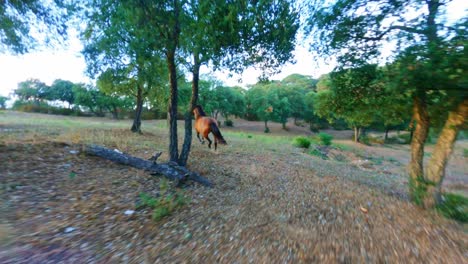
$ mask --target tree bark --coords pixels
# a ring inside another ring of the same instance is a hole
[[[175,50],[168,53],[167,58],[168,68],[169,72],[170,86],[170,93],[168,114],[169,122],[169,141],[170,139],[169,145],[170,161],[174,162],[178,162],[178,147],[177,124],[177,109],[178,91],[176,71],[175,58],[174,59],[175,54]]]
[[[174,12],[174,16],[175,22],[173,26],[170,30],[171,40],[167,47],[166,56],[168,69],[169,73],[170,87],[170,95],[168,107],[169,119],[169,154],[171,162],[178,162],[179,155],[178,154],[178,147],[177,124],[177,114],[178,94],[177,75],[177,71],[175,61],[175,54],[179,43],[180,27],[179,20],[180,8],[178,0],[174,0],[173,3]]]
[[[198,53],[194,53],[193,58],[194,56],[194,65],[192,75],[193,73],[192,84],[192,91],[191,100],[189,106],[185,115],[185,134],[184,141],[181,153],[179,159],[178,164],[184,167],[187,163],[191,147],[192,137],[192,112],[197,103],[198,99],[199,87],[199,77],[200,61]]]
[[[408,170],[410,178],[410,197],[415,201],[419,199],[418,194],[418,188],[421,182],[424,178],[423,166],[424,150],[424,145],[428,135],[429,127],[429,117],[427,109],[427,105],[425,99],[424,91],[413,98],[413,119],[416,123],[413,134],[413,137],[411,143],[411,156],[410,161],[408,166]]]
[[[143,105],[143,98],[142,94],[143,90],[140,84],[138,84],[137,91],[137,96],[136,109],[134,118],[133,123],[131,129],[132,132],[141,133],[141,117]]]
[[[356,126],[354,128],[354,142],[358,143],[359,142],[360,132],[360,128]]]
[[[430,160],[426,168],[426,180],[430,183],[427,188],[427,192],[425,195],[423,204],[425,208],[432,208],[441,202],[441,187],[445,174],[445,169],[446,165],[454,146],[459,129],[465,124],[468,116],[468,99],[464,99],[458,106],[455,111],[451,111],[440,134]]]
[[[213,184],[208,180],[197,173],[189,171],[185,167],[179,166],[175,163],[172,162],[168,163],[156,164],[155,162],[138,158],[97,145],[87,145],[84,150],[86,154],[100,157],[112,161],[116,163],[130,166],[138,169],[142,169],[147,171],[154,175],[162,175],[171,180],[175,181],[179,184],[189,180],[197,182],[205,186],[211,187]]]

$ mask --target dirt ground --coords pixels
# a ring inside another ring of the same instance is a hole
[[[444,218],[436,213],[422,210],[409,203],[405,197],[405,179],[400,175],[405,167],[404,145],[393,148],[357,146],[347,140],[339,142],[353,146],[353,153],[345,156],[341,162],[332,159],[326,160],[308,154],[287,144],[273,144],[265,146],[253,139],[238,137],[227,138],[229,145],[215,152],[194,141],[189,167],[215,183],[214,189],[191,184],[183,190],[191,203],[157,222],[153,221],[149,209],[135,210],[139,192],[158,196],[161,179],[132,168],[111,163],[100,158],[87,156],[81,152],[82,141],[72,139],[80,134],[96,133],[93,138],[124,138],[133,142],[155,142],[162,145],[167,144],[165,135],[153,132],[135,135],[125,129],[93,130],[66,132],[42,132],[0,122],[3,136],[9,140],[0,141],[0,263],[338,263],[466,263],[468,256],[468,231],[467,226]],[[466,159],[458,152],[451,161],[447,178],[466,189]],[[128,144],[126,151],[136,156],[146,157],[153,146]],[[22,139],[12,140],[10,134],[22,131]],[[118,147],[122,144],[111,140],[106,143],[109,148]],[[366,164],[353,163],[355,159],[372,161]],[[245,130],[240,124],[231,130]]]

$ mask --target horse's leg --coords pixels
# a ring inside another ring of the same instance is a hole
[[[197,133],[197,137],[202,145],[203,143],[204,145],[204,139],[203,141],[200,137],[200,133],[198,131]]]
[[[208,147],[211,148],[212,141],[210,139],[208,135],[207,134],[206,138],[208,141],[209,142]]]
[[[214,137],[214,141],[215,151],[217,150],[217,141],[218,141],[216,137]]]

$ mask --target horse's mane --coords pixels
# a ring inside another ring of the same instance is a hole
[[[206,113],[205,113],[200,105],[196,105],[195,108],[197,108],[199,112],[200,116],[206,116]]]

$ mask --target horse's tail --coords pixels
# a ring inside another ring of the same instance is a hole
[[[211,130],[214,136],[218,141],[221,144],[227,145],[227,143],[223,137],[216,123],[214,122],[213,122],[210,124]]]

